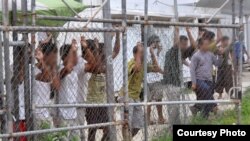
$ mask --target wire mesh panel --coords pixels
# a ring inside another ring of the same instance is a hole
[[[104,1],[100,8],[90,8],[78,13],[76,17],[46,17],[54,21],[59,19],[67,21],[63,25],[60,21],[55,23],[56,27],[51,27],[46,25],[33,27],[26,21],[23,26],[8,26],[5,18],[5,26],[0,26],[0,106],[0,119],[1,131],[0,138],[11,140],[35,140],[39,141],[62,140],[77,141],[146,140],[160,140],[159,137],[171,135],[173,124],[200,124],[204,123],[217,124],[214,119],[218,119],[233,111],[234,104],[239,111],[239,101],[234,99],[241,99],[241,64],[248,58],[244,58],[243,33],[239,32],[237,38],[233,39],[230,35],[240,26],[234,25],[208,24],[198,24],[187,22],[158,21],[159,17],[154,16],[149,17],[149,21],[143,21],[143,16],[138,16],[136,20],[131,20],[131,16],[126,14],[126,2],[123,1],[122,14],[113,14],[111,19],[107,19],[110,13],[110,8],[101,7],[108,1]],[[94,15],[105,18],[101,19],[90,17]],[[41,20],[48,21],[45,16],[40,16]],[[235,121],[239,119],[239,115],[235,116]],[[103,13],[97,12],[103,9]]]

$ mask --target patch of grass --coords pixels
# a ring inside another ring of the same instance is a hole
[[[235,123],[236,123],[237,118],[237,114],[234,109],[230,109],[230,110],[223,111],[223,114],[218,116],[214,116],[213,119],[209,120],[207,120],[198,115],[198,116],[195,117],[191,119],[191,124],[204,124],[221,125],[225,124],[229,125]],[[250,124],[250,89],[245,92],[241,105],[241,124]],[[153,139],[152,141],[172,141],[172,137],[169,133],[165,132],[158,138]]]
[[[165,131],[165,132],[161,134],[163,135],[158,138],[153,139],[152,141],[172,141],[173,139],[171,135]]]
[[[40,136],[38,138],[39,141],[56,141],[61,139],[62,138],[67,137],[67,131],[63,131],[59,132],[55,132],[46,134],[43,134]],[[46,122],[42,122],[40,126],[41,129],[50,129],[51,127],[50,123]]]
[[[242,106],[241,104],[242,111],[241,115],[242,117],[241,122],[242,120],[242,124],[250,124],[250,117],[249,119],[250,115],[250,90],[248,90],[245,95],[242,101]]]

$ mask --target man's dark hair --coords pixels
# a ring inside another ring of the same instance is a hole
[[[133,49],[133,54],[136,54],[138,50],[138,46],[134,46]]]
[[[197,42],[198,42],[197,45],[198,43],[198,47],[199,49],[201,45],[202,46],[205,40],[209,40],[210,39],[199,38]]]
[[[207,39],[211,40],[215,37],[215,33],[211,31],[207,31],[209,30],[205,31],[202,37],[203,39]]]
[[[205,28],[201,27],[200,26],[198,30],[201,32],[203,32],[207,31]]]
[[[56,53],[58,51],[56,45],[54,44],[48,43],[44,43],[46,44],[43,44],[40,46],[41,50],[44,55],[47,55],[51,53]]]
[[[68,55],[70,51],[71,47],[71,45],[69,44],[64,44],[66,45],[62,45],[60,49],[60,55],[62,60],[64,60]]]
[[[94,40],[90,39],[87,39],[86,41],[88,46],[88,50],[89,48],[92,53],[94,52],[96,48],[95,45]],[[82,48],[82,56],[83,58],[86,54],[86,50],[85,52],[84,48]]]
[[[25,53],[24,54],[25,45],[20,45],[22,46],[16,46],[17,49],[19,53],[18,53],[16,57],[18,58],[19,57],[24,57]],[[31,49],[32,47],[30,43],[28,43],[28,48]]]
[[[187,36],[183,35],[180,35],[179,39],[181,43],[181,41],[187,41],[188,41],[188,40]]]
[[[105,57],[105,52],[104,47],[105,49],[105,44],[103,43],[99,43],[99,53],[101,53],[102,57],[101,55],[102,61],[105,61],[106,55]]]
[[[88,48],[92,51],[94,51],[96,49],[94,40],[90,39],[86,40],[86,41],[88,45]]]
[[[99,46],[100,50],[98,51],[103,52],[104,52],[104,48],[105,44],[103,43],[99,43]]]
[[[221,40],[222,41],[228,41],[229,39],[229,37],[227,36],[223,36]]]
[[[154,43],[156,42],[160,42],[160,40],[159,36],[158,36],[154,34],[152,35],[148,38],[147,45],[148,46],[149,46]]]

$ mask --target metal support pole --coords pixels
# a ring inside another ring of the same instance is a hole
[[[6,103],[4,97],[5,96],[4,89],[4,84],[3,71],[4,73],[3,68],[4,68],[3,65],[3,48],[1,43],[0,46],[0,109],[3,110],[1,109],[6,109]],[[0,115],[1,128],[0,129],[1,129],[0,133],[3,134],[1,133],[5,133],[7,132],[6,129],[7,131],[6,120],[6,114],[2,115]],[[0,42],[2,42],[2,32],[0,32]]]
[[[124,122],[125,120],[123,127],[123,137],[124,141],[130,141],[131,139],[130,140],[129,125],[129,111],[128,100],[129,102],[128,93],[128,68],[127,51],[127,31],[126,29],[127,25],[126,4],[126,0],[122,0],[122,6],[121,4],[122,10],[122,16],[123,20],[122,25],[125,30],[122,34],[122,43],[123,61],[123,88],[125,96],[124,107]]]
[[[249,23],[250,25],[249,20],[249,15],[247,15],[245,16],[246,24],[246,31],[245,29],[246,33],[246,44],[248,53],[250,54],[250,38],[249,40],[250,37],[249,32],[250,28],[249,30]],[[250,59],[249,57],[248,59]]]
[[[30,78],[31,74],[30,69],[30,59],[29,48],[28,43],[29,45],[28,36],[28,32],[24,32],[23,35],[23,41],[26,43],[24,47],[24,94],[25,112],[25,118],[27,122],[26,125],[28,125],[27,128],[28,131],[30,131],[34,128],[33,127],[31,120],[32,114],[30,109],[31,105],[31,85]],[[22,0],[21,5],[23,18],[23,26],[24,26],[28,25],[27,8],[27,0]],[[31,140],[30,136],[28,139],[29,140]]]
[[[235,11],[235,0],[232,0],[232,24],[235,24],[235,16],[236,18],[235,14],[236,16]],[[235,34],[237,33],[235,33],[236,31],[234,28],[232,34],[233,34],[232,37],[232,41],[234,42],[236,38]]]
[[[5,78],[6,94],[7,112],[7,123],[6,121],[7,127],[6,125],[7,129],[8,130],[4,130],[8,132],[6,133],[12,134],[13,132],[13,114],[12,116],[13,108],[13,94],[11,91],[11,87],[10,70],[10,60],[9,55],[10,57],[9,46],[9,31],[4,31],[3,34],[4,51],[5,69]],[[8,0],[2,0],[2,17],[4,27],[9,25],[9,17],[8,4]],[[12,141],[13,141],[13,139],[12,137],[7,140]]]
[[[14,106],[15,108],[13,110],[14,115],[17,121],[16,124],[18,124],[19,120],[19,100],[18,83],[20,82],[19,79],[18,75],[13,75],[12,87],[12,91],[14,95]],[[16,48],[16,46],[13,46],[13,74],[19,74],[20,69],[19,71],[21,60],[19,59],[20,53],[20,48]],[[17,5],[16,0],[12,0],[12,11],[11,24],[12,26],[16,26],[17,22]],[[13,41],[17,41],[18,40],[18,36],[17,32],[13,32]],[[17,127],[15,130],[15,132],[17,132],[19,131]],[[16,76],[18,77],[15,77]]]
[[[104,42],[106,58],[106,85],[107,101],[108,103],[112,103],[115,102],[114,95],[114,85],[113,70],[113,66],[112,49],[111,34],[109,33],[104,33]],[[110,0],[107,0],[107,1],[105,5],[103,7],[103,18],[111,19],[110,6]],[[107,139],[111,141],[115,141],[117,140],[116,133],[116,127],[112,125],[110,125],[109,128],[109,139]],[[109,122],[114,121],[114,109],[113,107],[109,107],[108,109],[109,117]],[[108,23],[104,23],[103,26],[107,28],[112,28],[112,25]],[[106,0],[103,0],[103,2],[106,1]]]
[[[178,58],[179,68],[178,68],[180,72],[179,76],[180,82],[181,83],[180,86],[181,87],[180,90],[180,95],[176,96],[178,97],[178,100],[182,100],[182,97],[186,95],[183,95],[182,89],[184,84],[183,83],[183,70],[182,72],[183,68],[182,61],[181,50],[182,49],[178,48]],[[174,12],[175,22],[178,22],[179,21],[178,6],[177,0],[174,0]],[[172,119],[175,120],[174,123],[171,124],[180,124],[181,120],[180,115],[181,112],[180,111],[181,107],[184,107],[186,106],[182,104],[183,105],[178,106],[180,105],[175,105],[179,107],[175,109],[179,110],[178,111],[177,114],[178,112],[178,116],[176,118],[178,119]],[[184,109],[186,108],[182,108]]]
[[[147,75],[147,59],[148,61],[147,55],[148,51],[147,47],[148,35],[148,29],[149,29],[147,24],[145,24],[144,27],[144,56],[143,67],[144,73],[143,71],[144,75],[143,84],[144,103],[147,103],[148,102],[148,98],[147,94],[148,96]],[[147,141],[148,139],[148,112],[147,114],[148,108],[147,110],[148,106],[146,104],[144,107],[144,123],[145,121],[144,126],[144,140]],[[148,21],[148,0],[145,0],[144,5],[144,22],[147,23]]]
[[[241,42],[240,53],[238,72],[238,87],[240,87],[240,89],[237,94],[237,98],[241,100],[242,98],[242,76],[243,60],[243,49],[244,39],[242,39],[243,41],[238,40]],[[239,3],[239,24],[242,25],[243,25],[243,1],[245,0],[240,0]],[[237,108],[238,115],[237,118],[238,116],[237,124],[240,124],[241,118],[241,103],[238,103]],[[242,32],[244,32],[243,30]]]
[[[29,123],[30,121],[31,125],[30,123],[31,126],[30,129],[33,130],[34,130],[34,119],[33,112],[34,114],[32,107],[33,96],[32,95],[34,92],[35,76],[34,68],[35,66],[35,42],[32,41],[32,39],[31,40],[31,57],[32,55],[31,60],[31,78],[30,83],[31,81],[30,86],[31,84],[30,89],[31,87],[30,92],[30,106],[28,108],[30,115]],[[35,10],[36,4],[35,5],[36,1],[37,0],[32,0],[31,3],[31,10],[32,16],[31,23],[32,21],[32,26],[35,26],[36,24]],[[34,38],[35,38],[35,32],[32,32],[31,34],[31,38]],[[34,137],[30,137],[31,140],[34,140]]]

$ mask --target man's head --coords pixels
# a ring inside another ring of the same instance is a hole
[[[208,51],[209,49],[209,47],[210,41],[207,39],[200,38],[198,41],[198,46],[200,50],[204,51]]]
[[[203,35],[202,38],[206,40],[209,40],[209,42],[213,42],[215,37],[215,33],[211,31],[206,30]]]
[[[230,43],[230,40],[228,36],[223,36],[221,40],[221,46],[224,47],[228,47]]]
[[[138,45],[134,46],[133,50],[133,54],[135,58],[137,57],[141,58],[142,61],[144,56],[143,54],[144,54],[143,50],[143,46],[140,44],[136,44]]]
[[[180,45],[181,50],[186,50],[184,49],[188,48],[188,40],[187,36],[181,35],[179,38],[180,43],[179,47]]]
[[[41,46],[40,47],[41,50],[44,55],[44,60],[46,64],[52,67],[55,67],[57,64],[57,51],[58,51],[56,46],[55,44],[47,43],[45,44],[44,44]]]
[[[238,35],[238,41],[243,42],[244,42],[244,32],[242,31],[240,31]]]
[[[152,35],[148,38],[147,45],[149,47],[153,46],[151,47],[156,48],[158,49],[161,48],[160,41],[160,40],[159,36],[158,36],[154,34],[155,35]]]
[[[95,46],[94,40],[90,39],[86,40],[87,45],[89,50],[94,54],[96,49],[96,44]],[[85,60],[86,58],[86,51],[84,47],[83,46],[81,47],[82,51],[82,56]]]
[[[17,56],[15,56],[19,61],[20,59],[20,62],[24,63],[21,65],[25,65],[24,64],[25,59],[24,61],[25,56],[24,58],[25,54],[25,49],[24,51],[25,45],[24,46],[22,45],[23,46],[18,46],[16,47],[19,53],[18,52]],[[29,63],[31,63],[32,57],[32,48],[31,44],[28,43],[28,49]]]
[[[200,27],[198,30],[199,37],[201,37],[203,35],[206,30],[205,28]]]
[[[77,53],[76,48],[75,50],[73,46],[69,44],[64,44],[66,45],[61,46],[60,50],[60,54],[61,58],[63,61],[63,62],[67,63],[69,62],[73,64],[74,65],[78,64],[77,63]]]

